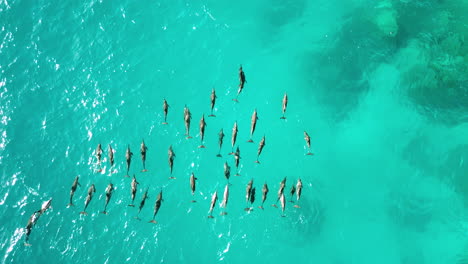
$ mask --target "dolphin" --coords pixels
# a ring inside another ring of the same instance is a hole
[[[126,177],[129,177],[128,172],[129,174],[129,170],[131,163],[131,161],[133,154],[130,149],[129,144],[126,151],[126,158],[127,168],[127,172]]]
[[[114,151],[110,144],[108,146],[108,155],[110,163],[111,168],[110,169],[110,174],[112,174],[112,168],[114,164]]]
[[[257,114],[257,113],[256,109],[255,109],[252,115],[251,119],[251,123],[250,138],[247,142],[252,143],[253,143],[253,139],[252,138],[256,127],[256,123],[258,119]]]
[[[196,188],[196,182],[197,178],[195,177],[193,171],[190,177],[190,184],[192,196],[194,196]],[[192,203],[196,202],[196,200],[192,200]]]
[[[299,202],[301,196],[302,190],[302,183],[301,179],[298,179],[296,186],[296,193],[297,201]],[[296,208],[300,208],[301,207],[297,204],[293,206]]]
[[[252,187],[253,183],[253,179],[251,179],[248,183],[246,189],[246,200],[247,204],[248,204],[251,198]],[[246,206],[245,211],[249,211],[252,209],[248,207],[247,208]]]
[[[76,176],[76,177],[72,185],[70,193],[70,204],[69,202],[68,206],[73,206],[73,197],[76,190],[78,186],[82,186],[81,185],[79,182],[79,176]]]
[[[254,187],[253,186],[250,197],[251,209],[249,210],[253,210],[253,203],[255,202],[256,188]]]
[[[274,204],[271,206],[277,207],[276,203],[280,200],[282,194],[283,194],[286,182],[286,177],[280,182],[280,186],[278,192],[278,198],[275,204]]]
[[[214,218],[214,216],[212,214],[214,207],[217,201],[217,191],[215,191],[212,196],[211,201],[209,212],[209,214],[208,218]]]
[[[230,167],[227,162],[225,162],[224,167],[224,175],[228,182],[229,184],[230,172]]]
[[[294,201],[292,199],[296,191],[296,187],[293,185],[292,185],[290,190],[291,198],[290,202],[293,203]]]
[[[262,189],[262,202],[261,206],[258,207],[263,210],[264,208],[263,206],[266,199],[269,191],[267,183],[265,182]]]
[[[221,153],[221,149],[223,144],[223,139],[225,135],[224,136],[223,130],[222,128],[218,134],[219,138],[218,142],[219,146],[219,151],[217,155],[215,156],[219,157],[222,157]]]
[[[313,155],[313,153],[311,153],[310,148],[311,144],[310,143],[310,137],[306,131],[304,131],[304,138],[306,142],[308,149],[308,153],[305,155]]]
[[[223,200],[221,204],[222,205],[220,206],[224,208],[224,212],[221,213],[221,215],[227,215],[226,208],[228,203],[229,193],[229,184],[226,184],[224,191]]]
[[[114,187],[112,183],[109,183],[109,184],[106,189],[105,191],[106,193],[106,197],[105,206],[103,212],[101,213],[106,214],[107,214],[107,211],[106,210],[109,202],[112,196],[113,190],[114,192]]]
[[[153,223],[155,224],[158,222],[155,219],[155,217],[157,214],[161,206],[162,201],[164,201],[162,197],[162,190],[161,190],[157,197],[155,204],[153,215],[153,216],[152,220],[149,221],[149,223]]]
[[[284,213],[285,209],[285,197],[283,192],[280,197],[280,201],[282,210],[282,215],[280,216],[285,217]]]
[[[191,116],[191,113],[188,107],[186,106],[185,105],[184,112],[184,120],[186,129],[186,133],[187,139],[193,138],[190,135],[189,131],[190,131]]]
[[[146,160],[146,153],[148,148],[147,147],[145,144],[144,140],[143,139],[140,147],[140,151],[143,165],[143,169],[142,172],[146,172],[147,171],[146,168],[145,164]]]
[[[95,153],[97,158],[98,164],[98,168],[97,172],[101,172],[102,170],[101,165],[102,151],[103,153],[101,145],[102,144],[98,144],[97,148]]]
[[[174,152],[173,153],[172,145],[171,145],[168,150],[168,161],[170,169],[170,172],[172,176],[173,168],[173,165],[174,159],[176,156]],[[171,176],[169,178],[171,179],[175,179],[175,177]]]
[[[169,106],[165,98],[163,101],[163,106],[164,118],[164,122],[161,124],[168,124],[167,122],[167,118],[168,110]]]
[[[287,107],[288,101],[288,97],[286,92],[283,97],[282,104],[282,110],[283,116],[279,118],[282,119],[286,119],[285,114]]]
[[[239,95],[243,89],[246,82],[247,82],[246,79],[245,74],[243,70],[242,65],[240,65],[239,72],[239,81],[238,92],[236,98],[233,99],[233,101],[238,102],[238,99],[237,99]]]
[[[204,139],[204,135],[206,124],[204,117],[204,113],[202,117],[203,118],[201,118],[199,126],[200,130],[201,144],[199,147],[200,148],[205,148],[205,146],[203,144]]]
[[[136,195],[137,189],[139,183],[138,183],[136,178],[134,174],[133,177],[131,184],[131,196],[132,202],[128,206],[134,207],[134,200]]]
[[[240,176],[240,174],[238,172],[239,162],[241,157],[240,156],[240,150],[238,146],[235,153],[234,152],[235,164],[236,168],[237,172],[236,171],[236,176]]]
[[[87,214],[86,210],[89,204],[93,197],[93,193],[94,194],[96,190],[95,189],[95,185],[93,184],[89,187],[88,192],[87,197],[86,197],[84,210],[81,212],[79,213],[82,214],[87,215]]]
[[[216,93],[214,88],[213,87],[210,98],[211,102],[211,115],[210,113],[209,117],[216,117],[213,113],[213,111],[216,101],[217,98]]]
[[[24,245],[26,246],[30,246],[32,245],[28,243],[30,234],[31,234],[32,229],[35,225],[41,215],[42,215],[40,210],[33,212],[28,221],[26,228],[26,236]]]
[[[139,210],[137,216],[136,215],[135,219],[140,220],[140,218],[138,217],[141,211],[145,204],[146,200],[148,197],[148,188],[147,188],[142,197],[142,199],[140,203]]]
[[[234,124],[232,131],[232,136],[231,140],[232,146],[232,151],[233,152],[229,153],[230,155],[234,154],[234,144],[235,146],[238,130],[237,120]]]
[[[257,153],[257,158],[255,162],[255,163],[259,163],[257,164],[261,163],[259,161],[259,157],[262,152],[263,149],[265,145],[265,137],[264,135],[259,144],[259,145]]]

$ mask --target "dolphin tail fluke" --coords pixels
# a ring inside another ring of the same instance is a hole
[[[258,208],[264,210],[264,207],[262,206],[258,206]]]
[[[251,143],[253,143],[253,141],[254,140],[250,139],[246,142]]]
[[[284,116],[280,117],[280,119],[285,120],[287,118],[283,115]]]
[[[206,148],[203,144],[198,147],[200,148]]]
[[[315,155],[311,152],[308,152],[306,155],[310,156]]]
[[[277,204],[272,204],[273,207],[277,208],[278,207]]]
[[[148,222],[151,223],[156,224],[157,222],[157,221],[153,219]]]
[[[30,243],[26,242],[24,242],[24,246],[30,247],[31,246],[32,246]]]
[[[259,162],[258,158],[255,162],[255,163],[260,164],[260,160]]]
[[[172,176],[170,176],[169,179],[176,179],[176,177]]]
[[[147,172],[149,170],[146,169],[144,169],[140,172]]]
[[[253,210],[252,208],[248,207],[247,207],[243,209],[245,210],[243,211],[249,212]]]
[[[300,206],[296,204],[295,206],[294,204],[294,208],[302,208]]]
[[[215,217],[213,215],[209,215],[208,218],[213,219]]]
[[[84,211],[83,211],[79,213],[83,215],[88,215],[88,213]]]
[[[189,135],[187,135],[186,139],[190,139],[193,138]]]
[[[223,212],[219,214],[222,216],[224,216],[228,214],[227,212]]]
[[[282,214],[281,217],[286,217],[286,215]]]
[[[75,205],[71,202],[66,206],[69,207],[73,206]]]
[[[166,122],[162,122],[163,125],[166,125],[169,124],[165,121]]]
[[[130,204],[127,206],[131,207],[135,207],[135,205],[134,204]]]
[[[138,215],[133,218],[140,221],[141,221],[141,220]]]
[[[216,115],[212,114],[211,114],[207,117],[216,117]]]
[[[219,153],[215,156],[217,157],[221,157],[223,156]]]
[[[234,98],[231,100],[237,103],[239,102],[237,98]]]
[[[101,213],[107,215],[108,214],[106,210],[105,210]]]
[[[196,203],[196,200],[192,200],[191,203]]]

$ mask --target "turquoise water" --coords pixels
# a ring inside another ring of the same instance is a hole
[[[48,1],[2,0],[0,4],[0,183],[0,250],[2,263],[255,263],[468,263],[468,162],[468,99],[468,3],[464,1],[367,0],[205,1]],[[287,203],[284,218],[280,209],[269,206],[275,201],[279,183],[285,176],[287,180],[285,192],[300,176],[304,186],[299,209]],[[134,154],[129,174],[135,174],[140,183],[135,203],[139,203],[145,189],[149,188],[149,198],[140,214],[141,221],[134,219],[138,209],[129,207],[131,178],[126,178],[125,150],[128,143]],[[212,193],[217,189],[220,202],[225,184],[223,165],[227,160],[232,169],[228,215],[220,216],[221,209],[216,205],[213,219],[207,218]],[[25,246],[25,227],[31,214],[51,197],[54,205],[38,221],[29,238],[30,247]],[[238,143],[241,151],[240,176],[236,177],[233,157],[229,156],[232,126],[236,120],[239,125]],[[255,210],[245,213],[245,186],[252,177],[257,191]],[[242,64],[248,80],[237,104],[231,100],[237,94],[238,68]],[[192,112],[191,140],[184,137],[183,108],[186,104]],[[160,190],[164,190],[164,200],[155,225],[146,222],[152,218],[155,199]],[[75,193],[75,207],[67,208],[71,184],[78,174],[82,185]],[[206,119],[205,149],[199,149],[198,123],[203,113]],[[106,215],[101,214],[105,200],[105,189],[110,181],[116,187]],[[248,143],[251,114],[256,107],[259,116],[253,144]],[[81,215],[88,188],[94,182],[97,191],[87,210],[89,215]],[[98,143],[103,145],[103,172],[97,173],[94,152]],[[142,173],[139,145],[143,138],[148,146],[146,172]],[[174,180],[170,180],[167,151],[171,144],[175,150]],[[115,149],[116,172],[110,176],[107,148],[108,143]],[[192,171],[197,177],[196,203],[191,203],[189,180]],[[264,182],[268,183],[270,192],[263,211],[256,208],[261,202],[261,189]],[[213,87],[217,90],[216,118],[210,117],[210,93]],[[286,121],[280,120],[282,96],[287,91],[289,98]],[[218,132],[222,127],[226,135],[221,158],[217,158]],[[254,163],[259,141],[264,134],[267,141],[258,165]],[[170,105],[167,127],[163,125],[162,101],[165,97]],[[303,136],[304,129],[311,137],[313,156],[308,156]]]

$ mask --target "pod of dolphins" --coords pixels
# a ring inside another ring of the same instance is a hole
[[[25,245],[30,246],[28,242],[32,229],[40,217],[51,207],[52,198],[42,203],[41,209],[34,212],[30,217],[25,229],[26,237]],[[231,168],[227,161],[224,164],[224,175],[227,181],[224,190],[222,200],[220,204],[222,211],[219,215],[227,215],[227,205],[228,205]],[[232,129],[231,142],[232,151],[228,155],[233,155],[236,168],[236,176],[239,176],[240,150],[238,144],[235,151],[238,128],[237,121],[235,121]],[[246,186],[246,206],[245,211],[249,212],[253,210],[253,205],[255,201],[256,189],[252,178]],[[282,211],[281,216],[285,217],[286,200],[284,192],[286,185],[286,176],[279,184],[277,200],[272,206],[276,208],[279,201]],[[302,182],[300,177],[295,184],[292,184],[289,195],[291,195],[290,202],[294,203],[293,198],[296,194],[296,201],[299,202],[302,192]],[[96,191],[95,185],[91,184],[88,189],[83,209],[79,214],[87,215],[86,210],[91,202]],[[185,135],[188,139],[193,138],[190,136],[191,112],[185,104],[184,111]],[[155,219],[159,211],[163,201],[163,191],[161,190],[157,196],[154,207],[153,216],[149,223],[158,223]],[[238,103],[238,98],[243,89],[246,82],[246,78],[242,66],[239,67],[239,83],[237,95],[232,100]],[[139,183],[134,174],[130,184],[131,202],[128,206],[135,207],[134,203]],[[113,194],[114,188],[113,184],[109,183],[105,191],[106,198],[104,208],[102,213],[107,215],[107,208]],[[204,138],[206,125],[204,113],[199,123],[200,143],[199,148],[205,148],[204,143]],[[254,109],[251,119],[250,137],[247,142],[252,143],[257,121],[259,119],[257,115],[257,109]],[[213,214],[218,198],[218,192],[216,189],[211,198],[208,214],[208,218],[214,218]],[[97,160],[97,172],[102,172],[101,163],[103,152],[101,144],[98,144],[94,154]],[[126,161],[126,173],[125,177],[130,177],[129,173],[133,154],[128,144],[125,155]],[[169,179],[176,179],[172,176],[175,154],[171,145],[168,150],[168,162],[170,171],[170,175]],[[142,172],[146,172],[146,155],[148,149],[143,139],[140,147],[140,151],[143,167]],[[72,183],[68,207],[73,206],[73,197],[76,190],[80,185],[78,175]],[[195,198],[196,184],[197,179],[192,171],[189,178],[192,198],[192,203],[196,202]],[[217,97],[215,89],[213,87],[210,98],[211,102],[210,115],[207,117],[217,117],[213,113],[215,106]],[[263,210],[269,191],[266,181],[262,188],[262,198],[261,205],[257,207]],[[139,205],[139,209],[135,219],[142,220],[138,217],[148,198],[148,188],[146,188]],[[288,95],[285,93],[282,100],[282,115],[280,119],[285,120],[288,101]],[[218,134],[219,138],[218,140],[219,150],[216,157],[222,157],[221,151],[225,134],[222,128]],[[265,145],[265,134],[259,143],[255,163],[260,164],[259,158]],[[164,120],[161,124],[168,125],[167,118],[170,106],[164,98],[163,105]],[[114,165],[114,150],[109,143],[108,150],[108,156],[112,174],[112,169]],[[310,137],[306,131],[304,131],[304,138],[308,151],[306,155],[312,155],[311,148]],[[300,208],[298,204],[293,207]]]

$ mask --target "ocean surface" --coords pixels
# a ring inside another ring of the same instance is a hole
[[[468,1],[459,0],[295,0],[221,1],[217,0],[163,1],[100,0],[58,1],[0,0],[0,263],[262,263],[385,264],[468,263]],[[131,179],[126,176],[125,150],[128,144],[134,154],[130,169],[140,183],[133,208],[129,207]],[[43,214],[33,228],[26,247],[25,227],[31,214],[52,197],[52,207]],[[237,141],[241,154],[239,176],[235,176],[230,133],[236,120],[239,127]],[[231,167],[230,195],[225,217],[219,205],[226,184],[223,165],[227,161]],[[285,218],[275,206],[279,184],[287,176]],[[252,178],[257,191],[253,211],[245,212],[246,185]],[[304,184],[298,209],[290,201],[290,188],[300,178]],[[185,104],[192,111],[191,139],[186,139],[183,114]],[[156,196],[162,189],[164,197],[155,225],[151,223]],[[105,216],[102,212],[106,198],[105,190],[110,181],[116,187]],[[247,82],[236,102],[239,66],[243,66]],[[252,144],[246,142],[250,137],[250,118],[255,108],[259,117]],[[205,149],[201,149],[198,123],[204,113],[206,122]],[[96,192],[85,214],[81,216],[89,185],[96,185]],[[173,180],[169,179],[168,149],[171,144],[175,152]],[[75,206],[67,207],[74,177],[81,176],[74,198]],[[139,149],[143,139],[148,147],[146,166],[149,172],[144,172]],[[259,209],[262,185],[267,182],[270,190],[263,210]],[[214,111],[215,117],[210,117],[210,92],[215,87],[218,97]],[[97,173],[96,146],[103,144],[102,171]],[[219,193],[213,219],[207,218],[213,192]],[[266,143],[258,164],[254,163],[260,139],[265,135]],[[280,120],[284,92],[290,97],[285,120]],[[163,125],[162,99],[169,102],[168,125]],[[108,157],[108,143],[115,149],[115,167],[111,170]],[[198,179],[195,195],[191,195],[189,178],[192,171]],[[136,220],[142,193],[148,188],[149,197]],[[223,128],[226,135],[219,159],[218,132]],[[311,136],[311,157],[304,140],[304,130]]]

